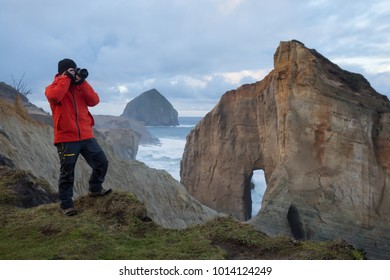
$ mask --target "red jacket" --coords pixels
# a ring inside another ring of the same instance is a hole
[[[52,84],[46,87],[45,94],[50,104],[54,125],[54,142],[55,144],[63,142],[73,142],[93,138],[94,136],[92,128],[94,124],[94,120],[88,109],[88,106],[92,107],[98,104],[100,100],[98,95],[89,84],[86,80],[80,85],[71,85],[71,79],[65,75],[61,75],[57,74]]]

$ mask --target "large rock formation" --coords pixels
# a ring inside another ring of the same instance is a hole
[[[178,113],[173,107],[169,101],[159,92],[155,88],[145,92],[135,98],[127,104],[122,115],[124,117],[144,122],[146,126],[174,126],[179,125],[178,118]]]
[[[148,211],[148,215],[157,223],[168,228],[182,228],[192,225],[202,223],[216,216],[216,212],[202,205],[187,193],[186,189],[166,172],[149,168],[143,163],[136,161],[129,162],[118,159],[111,145],[104,141],[100,133],[96,133],[96,137],[104,150],[109,160],[109,170],[104,184],[114,190],[122,190],[131,192],[136,195],[139,200],[144,203]],[[32,174],[35,178],[33,182],[46,181],[51,191],[56,192],[59,172],[59,161],[57,152],[53,142],[53,130],[51,126],[42,124],[30,118],[21,103],[12,104],[0,99],[0,163],[8,168],[13,168],[22,174]],[[88,190],[88,183],[91,170],[81,155],[76,168],[75,179],[75,197],[86,194]],[[2,199],[2,192],[0,192],[0,199]]]
[[[251,218],[251,203],[250,182],[254,170],[263,169],[267,184],[260,212],[248,222],[258,229],[271,235],[286,234],[301,239],[313,239],[318,240],[344,238],[350,243],[367,250],[369,258],[390,258],[390,143],[390,103],[386,97],[377,93],[363,76],[343,70],[315,51],[307,48],[298,41],[281,42],[274,56],[274,69],[262,81],[227,92],[211,112],[206,115],[188,137],[181,166],[181,180],[190,193],[207,206],[245,221]]]

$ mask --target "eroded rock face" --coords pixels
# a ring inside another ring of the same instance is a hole
[[[139,143],[140,141],[141,135],[134,131],[130,129],[118,128],[113,128],[115,129],[101,130],[99,131],[106,142],[107,142],[111,145],[114,151],[118,158],[124,160],[128,161],[135,160],[138,150]]]
[[[281,42],[274,56],[274,69],[262,81],[227,92],[216,106],[197,126],[188,137],[181,165],[181,181],[190,193],[205,205],[243,220],[250,220],[251,206],[250,182],[254,170],[264,169],[267,185],[260,212],[248,222],[258,229],[271,235],[286,234],[297,238],[318,240],[343,238],[356,246],[364,248],[372,258],[390,258],[390,183],[390,103],[386,97],[377,93],[361,75],[344,71],[314,50],[309,49],[297,41]]]
[[[138,121],[122,117],[106,115],[94,115],[95,124],[95,128],[103,133],[107,132],[109,130],[122,129],[129,130],[131,137],[140,137],[139,144],[156,144],[160,141],[148,131],[143,122]],[[138,151],[138,145],[136,148]],[[114,133],[114,131],[111,132]]]

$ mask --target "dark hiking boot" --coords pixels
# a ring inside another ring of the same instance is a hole
[[[72,207],[66,209],[62,209],[62,211],[65,215],[70,216],[78,215],[76,214],[78,213],[76,209]]]
[[[104,196],[111,193],[112,191],[112,189],[111,188],[107,189],[104,189],[104,188],[99,192],[90,192],[89,195],[91,197]]]

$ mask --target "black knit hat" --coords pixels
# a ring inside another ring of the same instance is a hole
[[[70,68],[75,68],[77,67],[76,63],[73,60],[66,58],[58,62],[58,73],[61,74],[65,71]]]

